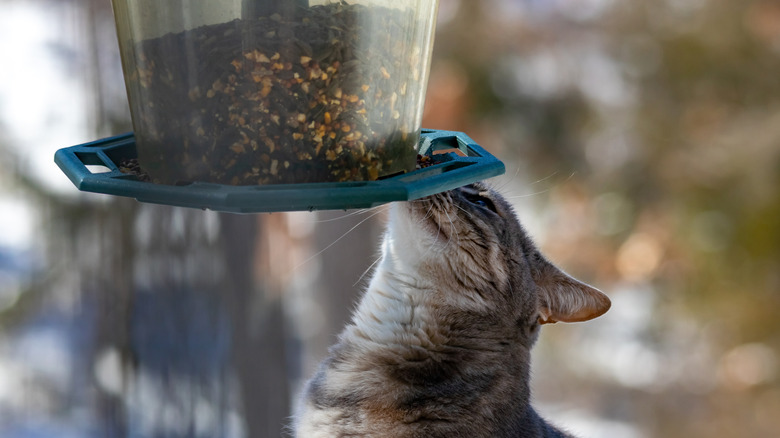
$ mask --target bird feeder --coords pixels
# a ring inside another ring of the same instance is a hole
[[[463,134],[421,130],[421,124],[438,0],[359,0],[355,1],[303,0],[112,0],[134,133],[60,150],[54,159],[80,190],[135,197],[142,201],[242,212],[350,208],[424,196],[502,173],[503,165]],[[102,164],[109,172],[92,173],[89,164]]]

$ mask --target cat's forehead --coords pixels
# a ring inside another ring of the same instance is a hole
[[[507,226],[512,229],[519,228],[512,234],[519,235],[525,234],[520,223],[513,206],[501,193],[489,184],[483,181],[479,181],[459,188],[462,193],[490,200],[493,206],[495,213],[503,219],[503,226]]]
[[[460,192],[465,192],[492,200],[494,203],[502,205],[507,211],[513,211],[510,203],[495,189],[489,184],[483,181],[479,181],[459,188]]]
[[[465,186],[461,187],[461,191],[462,190],[473,192],[484,193],[488,193],[493,192],[491,188],[488,184],[483,181],[478,181]]]

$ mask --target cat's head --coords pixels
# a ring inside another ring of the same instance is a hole
[[[456,305],[510,313],[517,323],[535,325],[547,323],[584,321],[600,316],[610,308],[610,300],[601,292],[569,276],[549,262],[538,250],[520,224],[511,206],[500,194],[483,183],[476,183],[461,188],[398,205],[392,212],[390,235],[398,259],[403,259],[413,270],[436,284],[436,289],[447,291],[445,299]]]

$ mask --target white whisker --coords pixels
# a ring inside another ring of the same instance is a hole
[[[511,177],[507,177],[501,179],[504,180],[498,185],[492,185],[491,183],[491,186],[494,190],[498,192],[502,192],[506,187],[516,179],[519,174],[520,170],[520,167],[516,167],[516,169],[514,173]]]
[[[297,271],[301,267],[312,260],[320,255],[329,249],[353,231],[358,227],[370,219],[378,215],[384,211],[384,209],[379,209],[370,215],[362,220],[352,227],[338,238],[321,250],[311,256],[293,268],[293,271]]]
[[[550,192],[554,186],[546,189],[531,193],[521,195],[509,196],[505,197],[505,199],[509,200],[513,199],[524,198],[535,196]],[[554,183],[557,185],[572,179],[577,172],[572,172],[567,178],[560,182]],[[531,185],[536,184],[550,178],[559,172],[555,172],[547,177],[546,177],[536,181]]]
[[[456,204],[454,204],[456,208],[460,210],[470,217],[470,218],[473,217],[473,214],[462,207]]]
[[[437,220],[437,233],[434,239],[434,245],[429,245],[424,254],[423,255],[423,259],[427,258],[428,254],[432,249],[435,245],[438,240],[440,234],[441,228]],[[420,226],[427,220],[432,216],[433,207],[433,203],[431,202],[428,207],[428,210],[424,216],[419,222]]]
[[[546,189],[540,191],[521,195],[517,195],[513,196],[505,197],[506,200],[510,200],[515,199],[532,197],[535,196],[550,192],[552,190],[550,189]]]
[[[531,185],[538,184],[552,178],[553,177],[559,173],[558,171],[554,171],[549,175],[540,179],[537,180],[531,183]]]
[[[361,215],[370,212],[375,209],[382,209],[389,204],[385,204],[376,207],[361,209],[351,212],[335,218],[323,219],[318,219],[313,221],[313,223],[324,223],[337,221],[357,215]]]
[[[450,224],[450,232],[448,235],[448,240],[443,249],[447,249],[453,240],[453,234],[455,234],[456,239],[455,241],[457,246],[460,246],[459,234],[451,217],[446,208],[442,208],[442,211],[446,216]],[[455,205],[451,201],[450,205]]]
[[[363,279],[373,268],[382,258],[381,254],[380,256],[375,259],[369,266],[360,276],[357,280],[352,286],[353,287],[354,287],[363,280]]]

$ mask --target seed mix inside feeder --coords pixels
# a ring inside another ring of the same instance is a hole
[[[430,17],[435,8],[435,0],[399,3],[400,7],[382,6],[380,2],[328,2],[306,6],[268,8],[264,13],[123,42],[126,80],[137,142],[139,164],[155,183],[174,184],[196,180],[235,185],[376,180],[383,176],[414,170],[432,37]]]
[[[441,135],[433,130],[421,138],[422,109],[427,81],[438,0],[187,0],[113,0],[124,73],[135,135],[110,138],[58,151],[55,160],[80,190],[134,197],[144,201],[239,212],[350,208],[419,197],[502,173],[504,165],[458,133]],[[457,142],[465,156],[432,159],[431,138],[438,144]],[[94,175],[85,170],[88,164],[105,164],[112,172]]]

